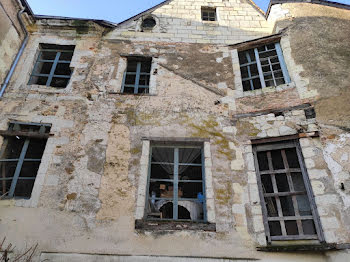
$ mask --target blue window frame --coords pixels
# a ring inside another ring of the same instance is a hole
[[[152,61],[152,58],[138,57],[129,57],[127,63],[127,68],[124,74],[122,88],[122,93],[136,94],[149,93],[150,74]]]
[[[200,146],[189,146],[181,145],[177,146],[161,145],[155,145],[151,147],[150,163],[146,203],[146,218],[150,219],[196,221],[204,222],[207,220],[206,213],[205,188],[203,157],[203,148]]]
[[[0,198],[10,198],[15,197],[26,198],[30,198],[43,153],[45,148],[51,125],[43,124],[23,123],[11,122],[7,131],[0,131],[0,133],[5,138],[0,151]]]
[[[277,86],[286,83],[290,83],[290,78],[284,60],[281,48],[279,42],[270,44],[247,50],[238,52],[239,56],[241,74],[242,78],[243,90],[246,91],[254,90],[272,86]]]
[[[60,88],[65,88],[68,84],[71,77],[72,71],[70,65],[74,50],[74,46],[67,46],[47,44],[40,44],[39,54],[29,81],[29,85],[34,84],[43,85]]]

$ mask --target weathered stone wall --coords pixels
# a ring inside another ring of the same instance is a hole
[[[260,37],[271,33],[273,26],[265,20],[264,16],[252,2],[248,0],[230,0],[226,1],[218,0],[174,0],[169,3],[158,8],[151,13],[159,24],[151,31],[141,32],[142,17],[138,19],[133,19],[119,26],[119,30],[114,31],[107,37],[122,39],[129,39],[145,41],[160,41],[179,42],[202,43],[225,44],[231,44]],[[201,16],[201,7],[215,7],[217,14],[217,21],[202,21]]]
[[[305,54],[301,46],[300,28],[293,23],[298,21],[279,17],[277,31],[289,25],[288,33],[282,37],[281,44],[292,81],[290,85],[244,94],[241,89],[237,50],[221,45],[205,44],[190,37],[190,33],[176,39],[168,38],[151,33],[128,31],[124,28],[105,29],[91,22],[79,22],[55,20],[41,20],[28,28],[31,33],[30,40],[8,89],[0,103],[0,130],[7,129],[9,120],[52,123],[52,135],[49,139],[30,200],[8,200],[0,202],[0,235],[4,235],[20,249],[38,242],[42,260],[63,261],[94,261],[99,260],[122,261],[147,261],[146,256],[173,256],[198,257],[225,258],[268,261],[341,261],[348,258],[348,252],[273,253],[256,251],[256,246],[265,246],[266,242],[252,150],[251,139],[285,136],[302,132],[310,136],[300,139],[301,146],[327,243],[349,243],[349,168],[348,164],[349,136],[343,129],[329,127],[332,117],[327,118],[327,126],[321,121],[323,116],[321,102],[334,93],[317,89],[332,87],[332,79],[324,78],[325,83],[314,84],[313,71],[301,57]],[[206,174],[211,176],[211,203],[216,232],[193,231],[135,232],[138,202],[142,198],[140,186],[145,179],[143,167],[143,142],[151,137],[207,139],[210,159],[206,160]],[[39,43],[76,45],[71,65],[74,74],[67,88],[59,89],[27,84],[35,61]],[[126,55],[145,55],[154,57],[151,72],[152,94],[139,96],[120,94],[121,80]],[[164,6],[155,12],[177,17],[181,20],[193,19],[200,23],[197,11],[190,17],[186,17],[187,13],[175,11],[197,6],[173,0],[171,8]],[[245,1],[237,1],[237,5],[229,6],[227,19],[232,19],[230,12],[241,12],[237,19],[262,16]],[[316,107],[317,119],[307,119],[303,110],[292,107],[311,102]],[[231,43],[258,37],[252,23],[254,34],[234,34],[229,38]],[[219,12],[235,1],[216,1]],[[315,47],[313,57],[322,56],[323,49]],[[334,27],[326,18],[323,25],[324,30]],[[323,33],[306,26],[310,35]],[[282,109],[284,114],[277,115],[266,111]],[[326,70],[338,70],[338,63],[334,63]],[[171,261],[164,257],[151,258],[155,261]],[[179,23],[187,30],[202,30]],[[321,131],[321,137],[311,137],[315,131]],[[288,9],[284,8],[283,14],[290,16]],[[339,186],[342,182],[346,186],[344,191]],[[212,32],[222,32],[218,26]],[[240,10],[243,3],[248,10]],[[237,31],[233,23],[230,30]],[[271,33],[264,29],[262,35]],[[342,85],[334,88],[345,89]],[[176,2],[179,9],[173,8]],[[96,254],[113,255],[108,257]]]
[[[22,9],[16,1],[8,0],[2,0],[0,3],[0,84],[2,84],[18,51],[22,41],[24,34],[17,17],[18,11]]]

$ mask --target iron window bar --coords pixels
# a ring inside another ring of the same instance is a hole
[[[249,81],[249,90],[244,89],[244,91],[254,90],[264,88],[268,86],[278,86],[281,82],[286,83],[290,83],[290,79],[285,62],[283,56],[281,48],[279,43],[274,43],[274,49],[269,49],[267,45],[244,51],[241,51],[247,61],[248,62],[244,62],[240,56],[240,63],[241,73],[243,76],[243,70],[246,69],[249,77],[242,78],[242,82]],[[256,65],[258,70],[258,75],[251,75],[251,67]],[[260,77],[259,86],[254,84],[253,79],[256,79]],[[255,61],[252,61],[250,54],[253,50]],[[279,69],[275,69],[272,67],[280,65]],[[282,73],[282,77],[276,76],[276,74],[279,74]],[[272,61],[272,60],[277,58],[278,62]],[[267,79],[266,76],[272,76],[272,78]],[[265,57],[265,55],[269,55]],[[262,50],[260,49],[265,48]]]

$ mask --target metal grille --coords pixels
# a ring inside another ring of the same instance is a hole
[[[263,208],[265,227],[269,241],[274,240],[320,239],[322,239],[320,227],[316,211],[316,207],[312,198],[312,193],[310,185],[303,162],[301,154],[296,141],[290,142],[256,146],[254,149],[255,160],[258,178],[261,200]]]

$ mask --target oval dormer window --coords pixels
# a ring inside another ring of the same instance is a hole
[[[141,26],[142,26],[142,29],[149,30],[153,29],[154,28],[156,24],[156,20],[152,17],[148,17],[144,19]]]

